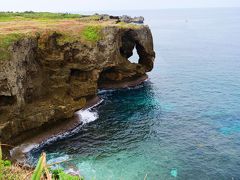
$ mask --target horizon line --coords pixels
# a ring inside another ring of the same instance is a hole
[[[77,10],[69,11],[44,11],[38,10],[40,11],[26,10],[19,11],[5,10],[0,10],[0,12],[25,12],[29,11],[36,12],[44,12],[61,13],[71,13],[88,12],[96,12],[111,11],[143,11],[149,11],[166,10],[179,10],[200,9],[225,9],[236,8],[240,8],[240,6],[224,6],[220,7],[221,6],[217,7],[178,7],[180,8],[174,7],[164,8],[160,8],[154,9],[156,8],[150,9],[152,8],[146,9],[122,9],[116,10],[118,9],[112,9],[94,10],[83,10],[75,11]]]

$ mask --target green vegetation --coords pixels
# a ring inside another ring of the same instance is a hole
[[[98,41],[102,38],[101,33],[101,29],[103,28],[99,25],[88,25],[78,32],[60,32],[58,33],[62,35],[59,37],[58,37],[57,41],[59,45],[62,45],[66,43],[71,43],[79,41],[88,41],[93,43]]]
[[[90,15],[92,16],[87,16],[83,17],[85,16],[81,17],[82,22],[83,21],[99,21],[100,20],[100,16],[98,15]]]
[[[0,60],[8,59],[10,58],[10,54],[8,50],[9,46],[13,44],[15,42],[19,40],[23,37],[23,34],[12,33],[14,34],[1,35],[0,38]]]
[[[58,45],[63,45],[67,43],[73,43],[80,40],[81,38],[82,37],[78,34],[73,34],[75,33],[69,34],[71,33],[62,32],[60,37],[57,38],[57,41]]]
[[[46,165],[46,155],[44,152],[40,157],[36,166],[36,167],[32,176],[32,180],[37,180],[41,179],[41,175],[42,176],[45,169],[44,168]]]
[[[9,12],[0,12],[0,22],[8,21],[19,20],[34,20],[32,19],[39,20],[51,20],[68,19],[72,19],[81,18],[82,16],[78,14],[60,13],[41,12],[35,12],[30,11],[26,12],[15,12],[17,13]]]
[[[0,179],[3,180],[19,180],[26,179],[27,175],[28,175],[28,171],[25,170],[16,165],[12,165],[11,161],[7,160],[3,160],[2,153],[1,142],[0,144]]]
[[[95,42],[101,39],[101,33],[100,35],[101,27],[99,26],[88,26],[86,27],[85,27],[82,33],[82,35],[84,39],[85,40],[93,42]]]
[[[116,24],[116,21],[108,20],[110,21],[100,21],[100,15],[84,16],[77,14],[60,13],[38,12],[33,12],[28,12],[15,13],[11,12],[0,12],[0,60],[9,60],[11,55],[9,49],[12,44],[25,37],[36,37],[36,34],[38,34],[38,48],[44,49],[47,41],[49,37],[54,33],[61,35],[57,39],[58,45],[63,45],[67,43],[73,43],[79,41],[85,43],[95,43],[103,38],[101,33],[102,29],[107,26],[111,26],[121,28],[137,29],[141,27],[141,26],[129,23],[120,22]]]
[[[124,22],[121,22],[117,23],[117,26],[121,28],[126,28],[137,29],[141,27],[141,25],[128,23]]]
[[[46,40],[49,36],[55,32],[60,34],[60,35],[57,39],[58,45],[62,45],[66,43],[72,43],[78,41],[83,41],[96,42],[100,40],[101,38],[101,26],[89,25],[80,29],[79,30],[74,32],[70,32],[62,30],[57,31],[51,30],[44,32],[39,32],[34,34],[40,34],[39,45],[40,48],[44,48],[44,43],[48,40]],[[13,43],[25,37],[35,36],[30,34],[32,33],[12,33],[10,34],[6,34],[0,35],[0,61],[3,60],[9,60],[11,55],[9,50],[8,49]]]
[[[1,142],[0,144],[0,180],[23,180],[27,179],[36,180],[84,180],[84,178],[83,177],[75,176],[65,173],[62,169],[52,169],[47,165],[46,160],[46,154],[44,153],[43,152],[39,159],[36,167],[34,171],[28,170],[16,165],[12,165],[12,163],[8,160],[4,160],[2,159],[2,155]]]
[[[44,179],[49,180],[53,179],[56,180],[85,180],[81,177],[77,176],[73,176],[69,174],[67,174],[61,169],[56,169],[54,170],[49,169],[49,167],[46,162],[46,154],[44,153],[43,152],[39,159],[36,167],[32,176],[32,180],[39,180],[45,177],[47,177]],[[50,172],[48,171],[50,170]]]
[[[53,179],[68,180],[85,180],[82,178],[78,178],[80,177],[70,175],[65,173],[62,169],[54,169],[56,170],[51,170],[52,176]]]

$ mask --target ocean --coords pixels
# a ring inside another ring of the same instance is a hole
[[[152,30],[156,54],[155,67],[149,74],[149,80],[136,88],[107,91],[99,91],[99,95],[104,101],[98,106],[80,113],[86,122],[79,130],[72,135],[47,145],[30,153],[31,161],[35,161],[41,152],[46,150],[48,163],[69,160],[59,166],[68,171],[78,171],[88,180],[136,180],[140,179],[155,180],[209,180],[240,179],[240,8],[217,8],[215,9],[178,9],[143,11],[109,12],[113,14],[141,15],[145,17],[145,22]],[[133,55],[130,60],[137,61],[137,55]]]

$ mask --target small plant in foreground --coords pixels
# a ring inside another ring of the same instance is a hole
[[[0,180],[25,180],[29,179],[34,180],[84,180],[84,178],[78,176],[74,176],[66,173],[61,169],[57,169],[53,170],[48,167],[52,165],[47,165],[46,162],[46,153],[42,153],[39,159],[36,167],[34,171],[30,170],[27,170],[17,165],[12,165],[11,161],[2,159],[2,153],[1,142],[0,144]],[[60,163],[55,163],[58,164]]]
[[[42,153],[42,154],[39,159],[36,167],[32,176],[32,180],[39,180],[44,177],[45,177],[46,180],[53,180],[51,179],[58,180],[83,180],[83,178],[78,176],[73,176],[64,172],[62,169],[59,169],[51,170],[51,168],[49,173],[48,166],[46,163],[46,153]]]
[[[76,176],[74,176],[67,174],[61,169],[53,169],[55,170],[51,170],[52,176],[53,179],[66,180],[84,180],[82,177],[80,178]]]

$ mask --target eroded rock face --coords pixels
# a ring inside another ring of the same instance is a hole
[[[23,140],[27,135],[36,133],[43,127],[50,127],[62,120],[65,120],[73,116],[74,112],[82,108],[86,103],[89,98],[95,96],[99,87],[104,87],[104,83],[122,83],[143,76],[152,69],[155,55],[153,48],[153,42],[151,32],[147,26],[142,26],[136,29],[114,27],[106,27],[102,29],[103,39],[95,43],[82,43],[77,41],[73,43],[58,44],[57,40],[61,34],[53,33],[48,37],[44,47],[39,48],[39,38],[26,38],[14,44],[10,49],[12,53],[12,60],[0,61],[0,133],[2,142],[11,142],[15,143]],[[131,63],[128,59],[132,54],[133,48],[136,48],[139,55],[139,64]]]

